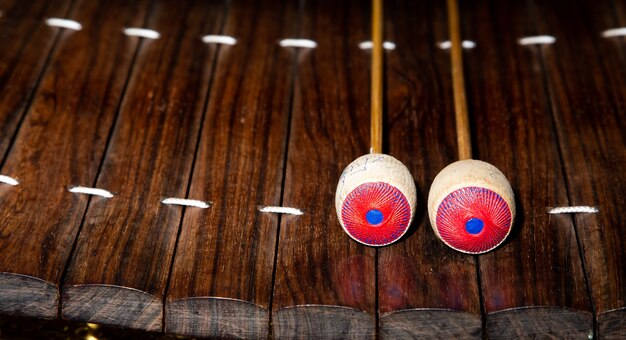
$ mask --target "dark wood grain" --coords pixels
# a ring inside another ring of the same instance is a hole
[[[530,308],[516,308],[494,313],[487,316],[487,333],[489,338],[500,339],[593,339],[593,328],[589,326],[591,316],[581,315],[580,310],[568,309],[561,307],[539,307],[535,306]],[[495,333],[497,329],[500,333]]]
[[[216,48],[202,43],[200,37],[208,32],[217,32],[224,11],[223,2],[189,1],[172,0],[155,2],[147,26],[161,33],[161,39],[142,41],[137,58],[96,186],[116,193],[112,199],[91,199],[63,287],[62,313],[64,318],[154,331],[161,330],[164,294],[182,214],[182,207],[159,203],[165,197],[184,197],[187,189],[211,73],[211,67]]]
[[[189,209],[185,212],[167,297],[165,331],[170,333],[200,336],[250,338],[263,338],[269,335],[269,311],[278,222],[277,215],[259,213],[257,205],[280,205],[283,168],[290,110],[290,97],[295,51],[278,46],[279,39],[296,36],[297,18],[297,3],[243,0],[232,2],[223,33],[238,38],[237,45],[220,49],[190,191],[190,197],[205,197],[214,203],[208,210]]]
[[[280,227],[272,309],[273,317],[273,336],[277,338],[373,338],[376,330],[375,317],[375,249],[360,245],[344,233],[336,218],[334,199],[337,182],[344,167],[369,150],[369,53],[359,50],[358,43],[369,38],[369,6],[361,3],[323,0],[306,2],[303,23],[303,37],[318,41],[318,48],[300,53],[294,96],[294,106],[288,150],[283,205],[303,209],[306,214],[296,217],[282,218]]]
[[[145,18],[146,2],[138,2],[123,9],[115,8],[123,1],[79,1],[70,16],[83,23],[83,31],[63,31],[57,46],[7,160],[1,172],[20,180],[20,186],[0,188],[0,273],[0,312],[50,318],[57,317],[60,281],[87,204],[87,198],[66,192],[70,185],[91,185],[95,178],[128,74],[136,44],[119,33],[122,26],[130,24],[138,24]],[[35,60],[24,55],[26,62]],[[18,81],[15,86],[28,86]],[[21,72],[26,68],[19,65]]]
[[[613,339],[617,340],[626,338],[626,308],[618,308],[606,311],[601,314],[597,316],[597,331],[599,339]]]
[[[445,246],[435,235],[428,221],[426,202],[429,187],[439,170],[457,159],[457,151],[451,82],[449,53],[438,48],[438,43],[447,39],[447,22],[445,2],[415,1],[393,1],[387,5],[387,36],[398,44],[396,50],[387,54],[387,92],[386,141],[389,146],[389,153],[405,163],[415,177],[418,190],[418,203],[416,217],[410,234],[406,239],[396,244],[379,250],[378,273],[378,288],[381,338],[480,338],[482,333],[478,282],[475,261],[472,256],[459,253]]]
[[[0,166],[4,160],[20,121],[24,115],[37,82],[52,48],[60,29],[47,26],[43,23],[47,17],[65,17],[69,8],[71,0],[37,1],[32,3],[18,0],[2,0],[0,4],[1,17],[0,22]]]
[[[477,47],[467,54],[466,65],[476,158],[495,164],[506,175],[515,191],[517,212],[514,229],[508,242],[498,249],[479,258],[482,296],[486,315],[486,334],[491,339],[505,339],[513,337],[583,338],[593,333],[593,315],[574,227],[571,216],[555,216],[547,213],[547,207],[570,205],[549,104],[544,83],[539,48],[550,50],[551,46],[520,46],[517,39],[535,34],[526,1],[484,1],[464,2],[464,31],[467,37],[476,41]]]
[[[600,19],[600,22],[596,21],[596,24],[600,24],[602,31],[608,29],[622,27],[626,27],[626,3],[622,0],[614,0],[608,10],[606,10],[606,5],[598,7],[593,6],[593,2],[589,1],[587,2],[586,7],[592,9],[595,14],[589,18],[596,20]],[[618,38],[612,40],[624,41],[624,38]]]
[[[604,29],[615,27],[616,23],[611,20],[614,9],[610,1],[543,1],[533,3],[538,29],[556,36],[558,41],[553,48],[542,50],[548,87],[561,150],[571,204],[598,206],[601,212],[595,214],[576,214],[574,219],[583,254],[586,272],[597,319],[598,335],[603,338],[622,337],[626,334],[626,324],[623,320],[626,301],[626,220],[621,212],[626,208],[624,170],[626,162],[626,98],[623,93],[626,84],[623,41],[619,39],[606,39],[599,36]]]

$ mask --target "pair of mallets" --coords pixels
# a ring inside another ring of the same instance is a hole
[[[432,227],[438,237],[447,245],[460,252],[478,254],[490,251],[502,244],[510,233],[515,215],[515,204],[513,191],[504,174],[491,164],[471,158],[471,142],[463,73],[461,38],[457,0],[448,0],[448,15],[451,45],[451,59],[459,160],[445,167],[435,178],[428,197],[428,211]],[[393,157],[382,153],[382,112],[383,94],[382,0],[373,0],[373,34],[371,94],[371,153],[358,158],[345,168],[340,178],[336,194],[336,209],[339,220],[346,233],[356,241],[369,246],[385,246],[397,241],[407,232],[414,216],[416,207],[416,188],[412,175],[404,164]]]

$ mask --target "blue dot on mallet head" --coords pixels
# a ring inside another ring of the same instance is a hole
[[[373,225],[377,225],[381,223],[383,221],[384,217],[382,212],[376,209],[371,209],[373,210],[369,210],[366,214],[366,219],[369,224]]]
[[[471,234],[477,234],[481,232],[483,230],[484,226],[484,222],[481,220],[477,218],[472,218],[467,221],[465,225],[466,229],[467,232]]]

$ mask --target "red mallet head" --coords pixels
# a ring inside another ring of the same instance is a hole
[[[345,232],[356,241],[369,246],[385,246],[398,240],[406,233],[414,216],[416,199],[416,187],[412,176],[404,164],[389,155],[373,153],[359,157],[345,168],[339,181],[335,199],[338,218]]]
[[[436,176],[431,187],[428,200],[428,210],[431,224],[437,236],[448,246],[461,252],[472,254],[479,254],[487,252],[499,246],[507,237],[510,233],[515,215],[515,204],[513,191],[504,174],[491,164],[476,160],[462,160],[449,165]]]

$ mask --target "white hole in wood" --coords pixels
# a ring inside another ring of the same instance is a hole
[[[280,40],[279,45],[282,47],[288,47],[307,48],[315,48],[317,47],[317,43],[315,41],[307,39],[282,39],[284,40]]]
[[[132,36],[149,39],[159,39],[160,37],[160,33],[156,31],[151,29],[139,28],[125,28],[123,31],[124,34],[128,36]]]
[[[555,37],[548,35],[541,35],[537,36],[531,36],[522,38],[517,41],[521,45],[527,45],[546,44],[551,44],[555,43],[556,39]]]
[[[259,211],[265,213],[289,214],[292,215],[302,215],[303,211],[299,209],[291,207],[268,206],[262,206],[264,207],[259,207]]]
[[[468,40],[463,40],[462,43],[462,47],[465,49],[471,49],[475,48],[476,44],[474,41]],[[444,41],[439,43],[439,48],[446,50],[446,49],[450,49],[451,47],[452,46],[450,41]]]
[[[68,29],[78,31],[82,29],[82,25],[76,21],[68,19],[58,18],[49,18],[45,21],[48,26],[55,27],[65,28]]]
[[[91,195],[98,196],[106,198],[111,198],[115,196],[110,192],[106,190],[97,188],[94,188],[78,186],[77,187],[73,187],[69,189],[69,192],[73,193],[77,193]]]
[[[207,44],[211,43],[229,45],[235,45],[237,41],[234,37],[221,35],[206,35],[202,37],[202,41]]]
[[[15,179],[11,177],[3,175],[0,175],[0,183],[3,183],[8,185],[15,186],[19,184],[19,182]]]
[[[615,28],[606,30],[602,32],[602,37],[607,38],[613,37],[626,36],[626,27],[621,27],[623,28]]]
[[[364,41],[358,44],[359,48],[365,50],[371,49],[373,48],[373,44],[372,41]],[[392,42],[388,41],[384,41],[386,42],[383,42],[383,48],[386,50],[393,50],[396,48],[396,44]]]
[[[194,207],[205,209],[210,207],[210,204],[206,202],[198,200],[189,199],[175,198],[166,198],[161,201],[161,203],[169,205],[176,205]]]
[[[599,211],[600,210],[596,207],[588,206],[570,206],[566,207],[557,207],[549,209],[548,213],[553,214],[560,214],[581,213],[598,213]]]

